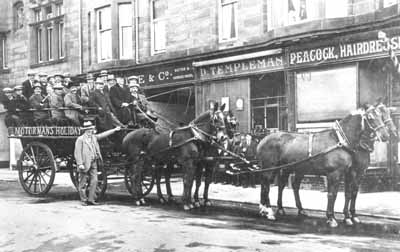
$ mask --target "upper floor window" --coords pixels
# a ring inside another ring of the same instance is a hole
[[[61,3],[57,3],[55,6],[55,15],[58,16],[62,15],[64,14],[63,9],[63,4]]]
[[[40,8],[38,9],[36,9],[34,10],[35,22],[38,22],[42,20],[43,19],[42,16],[42,9]]]
[[[151,9],[152,37],[151,35],[152,43],[152,53],[157,53],[165,51],[166,45],[166,16],[167,2],[164,0],[152,0],[151,3]]]
[[[13,10],[14,22],[14,30],[17,30],[23,27],[24,23],[24,6],[22,2],[17,2],[14,6]]]
[[[108,6],[97,10],[97,41],[98,57],[98,61],[100,62],[110,60],[112,59],[112,40],[111,13],[111,8]]]
[[[64,25],[63,16],[59,15],[59,11],[57,6],[62,6],[62,2],[57,2],[55,5],[54,2],[47,3],[34,9],[33,12],[34,21],[31,25],[33,30],[33,34],[31,43],[34,47],[32,60],[31,60],[33,64],[42,63],[59,60],[65,57],[64,29]]]
[[[236,0],[220,0],[219,23],[219,38],[220,42],[226,41],[233,40],[237,38],[238,29],[237,20],[237,9],[238,1]]]
[[[0,69],[5,70],[3,69],[8,69],[8,53],[7,42],[7,38],[5,34],[3,35],[0,34],[0,51],[1,49],[0,58],[1,56],[0,60],[1,62]]]
[[[132,5],[133,4],[129,3],[118,4],[118,11],[119,39],[119,49],[120,59],[128,59],[133,57],[132,54],[132,40],[133,42],[132,35]]]

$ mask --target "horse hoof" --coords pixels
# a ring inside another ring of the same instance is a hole
[[[353,221],[349,218],[348,217],[343,220],[345,221],[343,221],[346,226],[353,226]]]
[[[196,208],[200,208],[201,205],[199,201],[196,201],[194,204],[195,209]]]
[[[165,204],[166,202],[167,201],[163,198],[161,197],[160,196],[159,201],[161,204]]]
[[[277,210],[276,215],[281,216],[285,216],[286,214],[283,208],[281,208]]]
[[[298,212],[298,216],[301,217],[308,217],[308,215],[306,211],[304,210],[299,210]]]
[[[169,202],[173,202],[172,203],[177,201],[175,199],[172,195],[171,197],[168,197],[167,201]]]
[[[275,221],[276,219],[277,218],[273,215],[268,215],[265,217],[269,220]]]
[[[192,204],[193,203],[189,204],[189,209],[194,209],[196,207]]]
[[[147,203],[143,197],[141,200],[140,198],[140,204],[142,205],[146,205]]]
[[[354,224],[360,224],[361,222],[361,220],[356,216],[354,216],[350,219],[352,220]]]
[[[211,201],[207,200],[204,202],[204,205],[208,207],[212,206],[212,205]]]
[[[135,203],[136,206],[140,206],[141,205],[140,200],[136,200]]]
[[[334,218],[331,218],[327,220],[327,223],[330,228],[334,228],[338,227],[338,223],[337,222]]]
[[[185,204],[184,207],[184,209],[185,211],[189,211],[190,210],[190,206]]]

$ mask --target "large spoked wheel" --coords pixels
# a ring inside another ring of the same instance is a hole
[[[154,185],[154,182],[153,169],[150,165],[145,163],[145,167],[142,170],[142,179],[141,183],[142,191],[142,197],[148,195],[151,191]],[[133,183],[132,182],[131,176],[133,175],[133,171],[131,167],[126,167],[125,172],[125,183],[126,187],[130,194],[132,194]]]
[[[29,194],[35,196],[42,196],[47,194],[53,184],[55,176],[56,169],[56,165],[53,154],[50,148],[45,144],[38,142],[31,142],[24,148],[21,154],[17,164],[19,175],[19,180],[24,190]]]
[[[96,190],[96,198],[99,199],[103,198],[105,194],[107,187],[107,175],[106,170],[103,165],[102,165],[98,167],[98,184]],[[74,160],[69,163],[69,165],[70,177],[72,182],[77,190],[78,190],[79,182],[79,173],[75,162]],[[90,182],[89,180],[86,186],[87,190],[89,188],[89,184]]]

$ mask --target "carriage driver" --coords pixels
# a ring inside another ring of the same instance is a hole
[[[130,94],[129,97],[129,104],[134,106],[131,108],[132,118],[134,124],[147,125],[145,124],[150,123],[151,127],[152,127],[156,126],[154,124],[157,120],[157,116],[149,109],[148,108],[148,102],[145,96],[144,95],[139,93],[139,90],[140,86],[138,82],[138,77],[136,76],[130,76],[129,78],[128,76]]]
[[[82,205],[98,205],[95,196],[98,181],[97,174],[99,165],[102,165],[102,157],[98,140],[105,138],[120,130],[122,128],[118,127],[106,131],[99,134],[95,134],[95,127],[90,121],[86,121],[81,128],[83,134],[76,139],[75,145],[74,156],[76,161],[77,167],[79,174],[79,184],[78,186],[79,194]],[[88,196],[86,193],[86,187],[89,179],[89,185]]]

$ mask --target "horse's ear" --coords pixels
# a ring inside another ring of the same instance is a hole
[[[218,102],[215,102],[212,110],[214,111],[214,112],[218,110],[219,105]]]
[[[368,103],[366,103],[362,105],[361,108],[361,109],[365,110],[365,111],[369,109],[372,105]]]
[[[221,105],[220,110],[223,111],[225,110],[226,104],[225,103]]]
[[[376,101],[375,105],[379,105],[379,104],[383,103],[383,99],[384,101],[383,97],[379,97]]]

